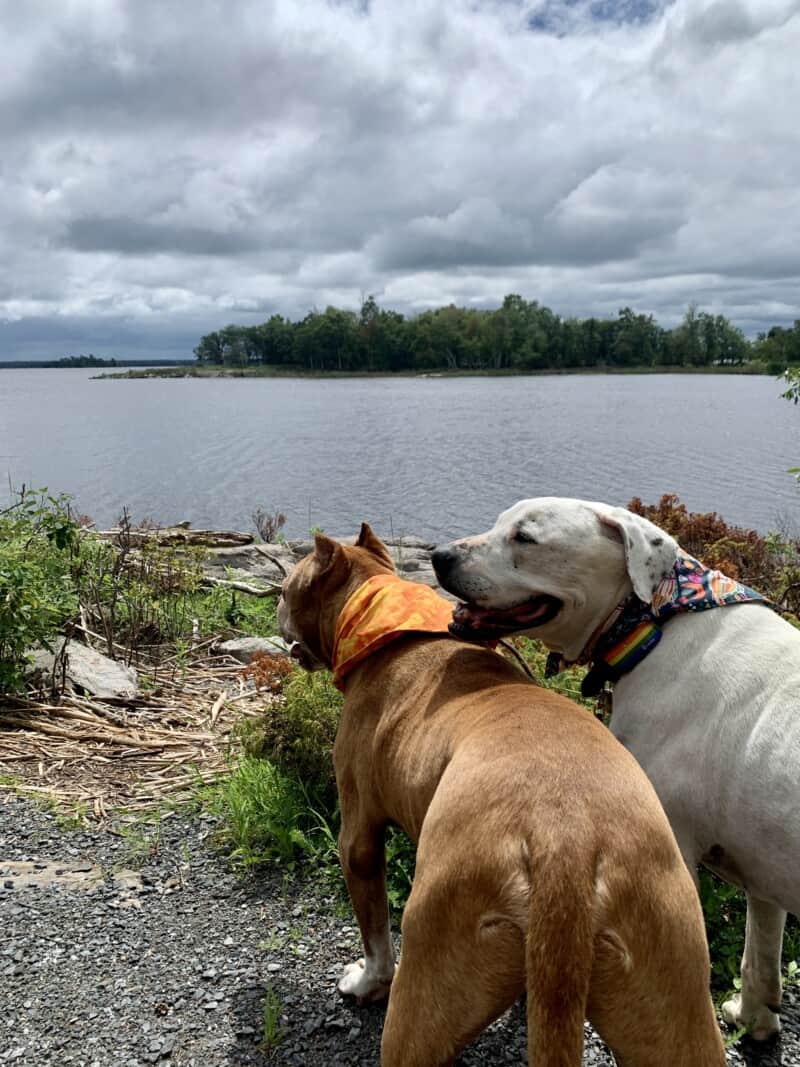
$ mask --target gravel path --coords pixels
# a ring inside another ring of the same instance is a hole
[[[219,1067],[273,1064],[321,1067],[378,1065],[383,1009],[343,1003],[334,990],[341,966],[358,954],[358,938],[350,912],[336,898],[284,880],[277,871],[245,882],[235,878],[207,845],[211,822],[175,815],[146,841],[121,838],[103,831],[65,830],[52,815],[21,798],[0,795],[0,1064],[132,1067],[149,1064]],[[526,1063],[524,1014],[518,1006],[462,1055],[459,1064],[486,1067]],[[729,1064],[765,1067],[800,1065],[800,1001],[789,993],[782,1041],[763,1049],[746,1042],[729,1053]],[[260,1050],[267,992],[280,1003],[282,1037],[270,1056]],[[613,1060],[589,1031],[585,1065],[612,1067]],[[27,887],[37,874],[53,884]],[[91,881],[98,866],[105,877]]]

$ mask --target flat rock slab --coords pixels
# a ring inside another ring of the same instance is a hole
[[[109,874],[101,867],[90,862],[54,860],[0,860],[0,894],[21,890],[57,888],[93,893],[102,888],[110,888],[117,894],[115,902],[117,907],[137,908],[141,906],[138,894],[145,888],[141,873],[126,869],[117,869]]]
[[[68,640],[66,644],[66,676],[70,683],[97,697],[135,697],[138,693],[138,676],[134,668],[126,666],[76,641]],[[61,656],[64,645],[57,645],[54,652],[44,649],[38,649],[33,652],[32,672],[52,676],[55,667],[57,674],[61,669],[60,664],[56,668],[56,662]]]

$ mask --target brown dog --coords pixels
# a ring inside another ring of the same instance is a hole
[[[390,995],[382,1042],[382,1067],[438,1067],[452,1063],[457,1052],[526,991],[530,1063],[539,1067],[580,1067],[584,1018],[588,1016],[623,1067],[724,1067],[725,1056],[708,989],[709,962],[698,896],[655,794],[636,762],[588,711],[523,679],[518,669],[493,652],[413,629],[359,657],[341,682],[345,701],[333,755],[342,813],[340,857],[364,944],[365,959],[346,967],[338,987],[364,1001]],[[332,668],[341,657],[342,619],[349,615],[347,641],[359,643],[358,619],[347,606],[366,583],[389,585],[395,568],[384,545],[365,523],[354,548],[318,534],[314,553],[299,563],[284,585],[277,617],[303,666]],[[402,960],[396,975],[385,886],[384,832],[389,823],[400,825],[418,845],[416,875],[402,921]]]

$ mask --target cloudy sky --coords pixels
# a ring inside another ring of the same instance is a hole
[[[447,302],[491,307],[515,291],[567,315],[613,314],[625,304],[672,324],[690,302],[729,316],[749,333],[800,315],[800,0],[259,0],[58,0],[0,1],[0,360],[80,353],[189,357],[200,334],[230,322],[253,323],[279,312],[295,318],[328,304],[356,308],[367,293],[408,314]]]

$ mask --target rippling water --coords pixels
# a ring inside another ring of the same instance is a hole
[[[16,486],[23,482],[74,494],[78,508],[108,526],[126,505],[135,518],[152,517],[163,523],[189,518],[195,526],[250,528],[254,507],[285,511],[287,536],[304,536],[313,525],[344,536],[366,518],[383,534],[413,533],[436,540],[485,529],[502,509],[524,496],[557,494],[626,503],[634,494],[652,502],[665,492],[677,492],[692,510],[718,510],[726,519],[762,529],[800,526],[800,490],[785,469],[800,464],[800,411],[779,397],[780,386],[773,378],[698,375],[570,376],[495,378],[114,380],[94,381],[82,370],[1,370],[0,375],[0,467]]]

